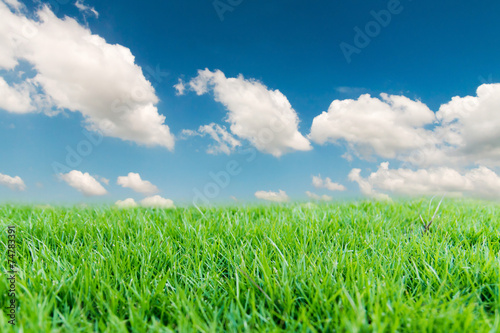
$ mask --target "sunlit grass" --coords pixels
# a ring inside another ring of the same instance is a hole
[[[430,221],[438,203],[425,200],[396,203],[357,202],[322,205],[227,207],[203,209],[203,215],[194,208],[168,210],[99,208],[42,208],[7,206],[0,207],[2,269],[7,272],[7,225],[17,225],[17,260],[20,271],[17,276],[18,303],[16,328],[12,328],[4,311],[0,311],[0,331],[50,332],[131,331],[137,332],[184,331],[275,331],[406,332],[496,332],[500,330],[500,206],[490,203],[443,201],[429,232],[424,233],[419,215]],[[7,282],[5,275],[0,281],[1,305],[8,305]]]

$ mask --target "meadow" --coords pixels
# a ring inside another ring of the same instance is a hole
[[[202,208],[179,208],[167,210],[137,208],[120,210],[114,207],[37,207],[8,205],[0,206],[2,276],[0,280],[0,332],[172,332],[261,332],[299,331],[304,332],[500,332],[500,205],[486,202],[446,200],[442,203],[429,230],[425,232],[420,217],[429,222],[439,203],[425,198],[408,201],[390,202],[360,201],[323,204],[299,204]],[[15,326],[10,325],[6,307],[9,303],[7,273],[8,225],[16,225],[17,303]]]

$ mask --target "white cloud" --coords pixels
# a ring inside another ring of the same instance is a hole
[[[290,199],[289,198],[285,191],[279,190],[279,192],[265,191],[258,191],[255,193],[255,197],[263,200],[277,202],[281,203],[286,202]]]
[[[440,159],[435,159],[434,163],[446,163],[447,159],[459,164],[483,164],[493,166],[500,166],[500,111],[500,84],[484,84],[478,87],[476,96],[453,97],[449,103],[442,105],[436,115],[441,124],[434,130],[443,142],[438,151]],[[432,157],[428,157],[432,163]]]
[[[109,185],[109,179],[108,179],[104,177],[100,177],[100,181],[106,185]]]
[[[94,15],[97,19],[99,17],[99,13],[92,7],[85,5],[83,0],[77,0],[74,5],[84,14],[90,13]]]
[[[312,149],[308,140],[298,131],[299,119],[297,114],[290,104],[287,98],[278,90],[270,90],[260,82],[246,79],[241,75],[235,78],[227,78],[221,70],[211,71],[207,69],[198,71],[198,76],[192,79],[189,83],[190,88],[200,95],[213,91],[215,100],[223,104],[229,110],[225,120],[230,124],[230,132],[242,139],[248,140],[260,151],[271,154],[277,157],[294,150],[305,151]]]
[[[358,100],[334,100],[327,111],[314,118],[309,137],[312,141],[321,144],[328,142],[334,142],[345,141],[353,152],[365,158],[374,154],[387,158],[394,158],[401,154],[418,148],[435,141],[430,132],[422,127],[426,125],[431,124],[435,121],[435,115],[426,105],[419,101],[413,101],[403,96],[381,94],[381,99],[373,98],[368,94],[359,96]]]
[[[312,183],[314,187],[319,188],[325,188],[331,191],[344,191],[346,190],[345,186],[342,185],[337,183],[332,182],[332,180],[328,177],[324,179],[321,178],[321,174],[317,176],[312,176]]]
[[[179,78],[178,81],[178,83],[173,86],[176,90],[176,94],[177,96],[181,96],[185,94],[186,87],[182,79]]]
[[[4,2],[12,8],[17,11],[21,9],[24,5],[17,0],[3,0]]]
[[[326,195],[321,195],[321,196],[315,193],[308,191],[305,192],[308,197],[313,200],[322,201],[330,201],[334,199],[330,196]]]
[[[209,146],[207,150],[207,153],[215,155],[222,153],[229,155],[237,146],[241,146],[241,142],[228,132],[225,127],[214,123],[210,123],[212,124],[201,126],[199,127],[198,131],[186,130],[182,130],[182,135],[187,137],[192,136],[204,136],[209,135],[216,143]]]
[[[0,17],[3,17],[0,21],[0,49],[2,50],[0,53],[0,69],[11,70],[19,63],[17,57],[19,45],[21,43],[28,37],[33,34],[33,27],[26,19],[24,22],[20,15],[13,14],[4,2],[0,1]],[[6,3],[14,3],[14,6],[10,5],[15,9],[17,1],[9,1]]]
[[[28,113],[34,111],[35,109],[31,104],[30,91],[28,84],[20,84],[9,86],[7,82],[0,76],[0,108],[13,113]]]
[[[488,83],[478,87],[476,96],[454,97],[448,103],[441,105],[437,113],[433,113],[426,105],[419,101],[412,101],[406,97],[381,94],[381,99],[373,98],[369,95],[361,95],[358,100],[334,100],[327,111],[314,118],[309,139],[321,144],[328,142],[345,142],[348,148],[345,157],[352,158],[353,154],[366,159],[373,155],[385,158],[393,158],[424,168],[439,166],[460,167],[476,165],[492,167],[500,166],[500,115],[497,111],[500,107],[500,84]]]
[[[66,182],[70,186],[87,196],[99,196],[107,194],[106,189],[93,177],[88,173],[83,173],[77,170],[73,170],[66,174],[59,174],[60,178]]]
[[[149,181],[142,180],[140,174],[131,172],[126,176],[121,176],[117,178],[117,184],[123,186],[121,187],[130,188],[137,192],[145,194],[153,194],[159,192],[159,189]]]
[[[360,87],[353,87],[343,86],[340,86],[335,88],[335,90],[339,93],[349,95],[360,95],[367,92],[368,89]]]
[[[23,180],[18,176],[13,177],[6,175],[0,173],[0,185],[9,187],[9,188],[13,190],[23,191],[27,188]]]
[[[358,182],[362,193],[371,196],[383,195],[378,192],[378,190],[390,192],[397,195],[410,196],[435,195],[468,196],[495,199],[500,199],[500,177],[493,171],[483,166],[468,171],[460,172],[454,169],[447,167],[439,167],[435,168],[414,170],[406,169],[389,169],[389,162],[381,163],[377,171],[372,173],[366,178],[361,178],[359,169],[353,169],[349,176],[350,180]]]
[[[373,187],[371,183],[367,180],[361,177],[361,170],[356,168],[357,169],[352,169],[348,176],[349,181],[357,182],[360,189],[361,193],[371,198],[379,200],[390,200],[390,197],[386,194],[381,193],[373,189]]]
[[[175,206],[172,200],[163,198],[158,195],[154,195],[156,196],[148,197],[146,198],[141,201],[141,205],[144,207],[157,208],[175,208]]]
[[[116,201],[115,204],[117,206],[120,208],[130,208],[137,207],[137,204],[134,199],[130,198],[128,198],[122,201],[123,200],[120,200]]]
[[[32,20],[19,13],[13,13],[4,3],[0,1],[0,49],[0,69],[14,69],[20,60],[27,61],[36,73],[34,77],[27,79],[24,83],[32,86],[31,104],[37,106],[36,110],[45,109],[46,113],[54,109],[65,109],[83,114],[87,129],[101,131],[103,135],[131,141],[148,146],[162,146],[172,150],[174,146],[174,138],[165,122],[165,117],[159,113],[156,105],[159,101],[151,84],[144,76],[141,67],[135,64],[135,59],[129,48],[116,44],[108,44],[105,40],[71,18],[60,19],[46,6],[38,11],[39,20]]]

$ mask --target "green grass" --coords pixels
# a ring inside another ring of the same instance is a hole
[[[206,208],[201,215],[195,208],[167,210],[136,209],[126,210],[104,207],[46,209],[32,207],[0,206],[2,269],[7,271],[7,225],[17,225],[17,295],[18,303],[16,328],[9,326],[6,310],[0,311],[0,331],[49,332],[106,332],[229,331],[392,332],[500,332],[500,206],[492,203],[444,201],[429,232],[423,233],[419,214],[429,220],[438,204],[425,199],[405,202],[379,203],[369,201],[312,206],[304,205]],[[0,277],[0,301],[3,308],[9,303],[7,279]]]

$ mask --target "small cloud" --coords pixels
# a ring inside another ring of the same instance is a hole
[[[191,137],[196,136],[202,136],[198,131],[186,129],[183,129],[181,132],[180,136],[177,138],[180,140],[185,140]]]
[[[323,195],[321,196],[315,193],[308,191],[306,191],[306,194],[310,199],[320,201],[332,201],[333,199],[332,197],[327,195]]]
[[[346,190],[345,186],[342,185],[337,183],[332,182],[332,180],[328,177],[324,179],[321,178],[321,174],[317,176],[312,176],[312,183],[314,187],[319,188],[325,188],[331,191],[344,191]]]
[[[85,5],[83,0],[77,0],[75,4],[74,5],[84,14],[91,14],[95,16],[97,18],[99,17],[99,13],[92,7]]]
[[[182,79],[179,78],[178,81],[178,83],[173,86],[176,90],[176,94],[177,96],[181,96],[185,94],[186,87]]]
[[[334,89],[341,94],[355,95],[359,95],[363,94],[367,92],[367,88],[355,87],[341,86]]]
[[[117,178],[117,184],[123,186],[121,187],[130,188],[137,192],[145,194],[153,194],[159,192],[159,189],[149,181],[142,180],[140,174],[131,172],[126,176],[121,176]]]
[[[285,191],[279,190],[279,192],[265,191],[258,191],[254,194],[256,198],[268,201],[277,202],[281,203],[286,202],[290,199],[289,198]]]
[[[100,177],[100,181],[105,184],[108,185],[109,185],[109,179],[108,179],[104,177]]]
[[[227,155],[231,154],[237,146],[241,146],[241,142],[238,140],[231,134],[227,131],[225,126],[221,126],[214,123],[208,125],[200,126],[197,131],[189,130],[183,130],[181,133],[182,138],[186,139],[193,136],[199,136],[203,137],[207,135],[211,137],[216,143],[209,146],[206,152],[209,154],[216,155],[220,153],[223,153]]]
[[[353,160],[353,155],[351,153],[347,152],[342,155],[340,156],[349,162],[352,162]]]
[[[148,197],[146,198],[141,201],[141,205],[144,207],[155,208],[162,208],[166,209],[171,208],[175,208],[174,202],[172,200],[163,198],[158,195],[154,195],[156,196]]]
[[[77,190],[87,196],[99,196],[107,194],[106,189],[93,177],[88,173],[83,173],[77,170],[73,170],[66,174],[59,174],[59,177],[69,185]]]
[[[115,204],[117,206],[124,209],[126,208],[130,208],[137,207],[137,204],[134,199],[130,198],[128,198],[122,201],[123,200],[120,200],[116,201]]]
[[[27,188],[23,180],[18,176],[12,177],[7,175],[1,174],[0,175],[0,185],[9,187],[12,190],[23,191]]]

